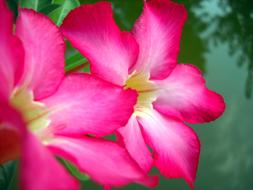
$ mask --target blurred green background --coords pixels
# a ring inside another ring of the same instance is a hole
[[[186,7],[188,11],[188,19],[184,28],[181,45],[181,53],[179,59],[179,63],[190,63],[198,66],[204,73],[208,87],[224,96],[227,105],[227,109],[222,117],[216,121],[209,124],[199,125],[194,125],[193,127],[199,135],[202,145],[201,155],[196,184],[196,190],[253,190],[253,103],[252,99],[253,77],[253,0],[179,0],[175,2],[183,3]],[[131,30],[135,20],[140,14],[142,10],[142,0],[112,0],[116,20],[119,26],[125,30]],[[70,9],[78,6],[79,2],[74,0],[57,0],[53,1],[45,0],[41,0],[35,9],[48,15],[59,25],[64,17]],[[169,180],[162,177],[159,186],[154,189],[165,190],[185,190],[190,189],[184,181],[176,179]],[[71,70],[72,64],[78,65],[87,62],[79,53],[69,46],[66,53],[67,65],[67,70]],[[11,163],[5,166],[5,176],[15,181],[11,172],[15,170],[15,166]],[[83,181],[83,189],[97,190],[102,188],[89,181]],[[121,189],[128,190],[144,190],[148,188],[133,184]],[[22,6],[34,8],[33,0],[26,0],[22,2]],[[15,12],[17,5],[17,0],[10,0],[8,1]],[[98,1],[90,0],[81,0],[80,3],[93,3]],[[16,189],[13,182],[8,190]]]

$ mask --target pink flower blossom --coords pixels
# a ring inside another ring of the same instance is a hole
[[[108,189],[113,186],[121,186],[134,181],[149,186],[156,185],[156,178],[146,176],[146,175],[123,147],[111,141],[97,138],[108,134],[126,124],[133,111],[133,107],[136,102],[136,92],[132,90],[123,90],[122,88],[87,74],[74,74],[64,75],[64,41],[59,30],[46,16],[27,9],[21,9],[14,29],[12,15],[2,0],[0,0],[0,106],[0,164],[20,156],[21,178],[21,189],[30,190],[43,190],[47,189],[56,190],[69,190],[78,189],[79,184],[57,161],[53,155],[63,157],[77,166],[80,171],[86,173],[94,180]],[[96,137],[90,137],[84,135],[92,135]]]
[[[213,121],[223,113],[225,106],[222,96],[208,89],[201,73],[195,66],[187,64],[177,64],[177,59],[179,52],[182,29],[187,16],[185,7],[168,0],[150,0],[144,2],[144,8],[131,33],[120,31],[113,18],[111,3],[103,2],[92,5],[84,5],[72,11],[66,18],[61,27],[63,33],[80,52],[90,60],[92,73],[114,84],[123,86],[127,89],[135,89],[138,93],[138,101],[135,107],[135,111],[125,127],[119,129],[119,139],[126,147],[131,155],[145,172],[149,172],[153,165],[158,168],[161,174],[169,178],[184,178],[192,188],[195,180],[200,150],[200,142],[195,132],[184,123],[200,123]],[[153,154],[148,150],[147,145],[152,148]]]

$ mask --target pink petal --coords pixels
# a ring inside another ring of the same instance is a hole
[[[0,13],[1,17],[0,18],[0,24],[1,26],[0,31],[2,35],[0,36],[2,40],[2,37],[4,37],[8,36],[12,34],[13,20],[13,16],[6,3],[5,0],[0,0],[0,11],[1,9]]]
[[[144,5],[144,9],[142,14],[134,26],[133,33],[136,39],[139,44],[140,51],[137,63],[132,70],[135,70],[149,72],[152,79],[162,79],[168,76],[173,69],[176,65],[180,47],[180,40],[183,26],[187,16],[187,13],[183,5],[180,5],[168,0],[151,0],[149,1],[145,1]]]
[[[132,182],[136,182],[141,183],[147,186],[152,187],[157,184],[157,177],[147,177],[138,166],[130,157],[125,149],[115,143],[111,141],[87,137],[79,138],[57,137],[52,141],[50,142],[49,146],[54,153],[67,159],[77,166],[81,171],[89,175],[91,179],[107,188],[108,189],[112,187],[120,187],[127,184]]]
[[[20,173],[21,181],[21,189],[26,190],[43,190],[47,189],[54,190],[78,190],[78,184],[76,180],[71,176],[68,173],[56,160],[50,152],[40,144],[36,138],[32,134],[27,131],[25,124],[22,120],[21,115],[12,108],[6,103],[0,101],[0,123],[5,127],[14,131],[19,135],[21,147],[21,175]],[[0,152],[2,153],[2,149]]]
[[[0,0],[0,35],[0,55],[1,59],[0,64],[0,90],[1,94],[7,98],[10,94],[14,86],[18,81],[19,80],[23,70],[23,66],[24,54],[22,45],[18,39],[13,35],[13,17],[11,12],[7,7],[3,0]]]
[[[17,27],[16,25],[17,34],[21,40],[24,46],[25,52],[25,66],[24,71],[23,82],[27,84],[34,91],[35,99],[40,99],[46,97],[54,92],[58,86],[61,80],[64,75],[64,55],[65,47],[63,38],[60,33],[58,28],[45,16],[32,10],[25,9],[21,9],[20,14],[17,20]]]
[[[0,164],[17,158],[19,155],[20,151],[21,135],[23,135],[24,134],[25,126],[23,122],[19,113],[9,105],[8,101],[4,99],[0,99]]]
[[[15,127],[18,126],[22,126],[23,128],[23,123],[20,116],[19,115],[8,103],[1,100],[0,101],[0,164],[15,159],[19,156],[20,150],[20,129]]]
[[[78,181],[67,172],[65,168],[61,165],[59,163],[48,150],[39,143],[35,137],[30,134],[27,134],[24,140],[22,145],[21,168],[21,188],[24,190],[43,190],[47,189],[54,190],[78,190],[79,186]]]
[[[119,133],[122,137],[123,142],[131,156],[135,159],[140,166],[145,172],[149,172],[151,168],[153,163],[153,159],[151,154],[147,147],[145,142],[143,138],[141,130],[135,116],[132,116],[126,126],[119,129],[118,131]]]
[[[15,126],[23,125],[21,118],[17,112],[9,105],[6,99],[4,99],[0,98],[0,164],[1,164],[10,160],[16,159],[19,155],[20,149],[20,134],[19,130]],[[0,96],[1,98],[1,93]]]
[[[208,90],[205,85],[205,81],[201,73],[196,66],[188,65],[179,64],[173,71],[168,78],[162,81],[157,81],[157,84],[161,87],[160,93],[154,105],[156,109],[168,115],[173,115],[187,122],[191,123],[195,123],[208,122],[216,119],[223,113],[225,108],[225,104],[223,98],[218,94],[212,91]]]
[[[128,75],[128,68],[136,61],[138,53],[138,47],[134,39],[130,33],[120,31],[113,18],[113,14],[111,4],[108,2],[101,2],[93,5],[84,5],[72,11],[65,19],[61,28],[64,34],[70,41],[84,56],[88,58],[91,63],[91,72],[114,84],[123,85]]]
[[[52,122],[51,126],[56,134],[78,135],[89,134],[97,136],[101,136],[109,134],[118,128],[125,125],[133,112],[133,106],[136,104],[137,94],[134,90],[124,90],[120,87],[111,84],[101,80],[100,79],[87,74],[72,74],[65,78],[55,94],[46,99],[42,100],[45,105],[55,110],[55,111],[50,118]]]
[[[200,148],[200,144],[197,136],[193,130],[179,121],[169,118],[163,116],[154,110],[148,110],[150,111],[143,112],[141,117],[138,118],[139,123],[140,123],[144,130],[145,139],[149,146],[153,149],[155,154],[154,158],[155,160],[155,164],[161,173],[163,175],[169,178],[184,178],[189,184],[192,188],[195,180],[196,174],[199,158]]]
[[[20,137],[18,133],[14,130],[6,127],[0,127],[0,164],[4,163],[11,160],[17,159],[19,155],[20,151],[20,145],[19,147],[20,141]]]

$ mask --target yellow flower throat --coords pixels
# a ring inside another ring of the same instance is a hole
[[[13,107],[14,107],[21,113],[24,120],[30,131],[35,132],[36,132],[40,129],[44,129],[45,128],[49,125],[50,121],[48,118],[49,114],[49,110],[45,107],[45,105],[39,102],[35,101],[34,100],[33,93],[27,89],[25,88],[17,88],[12,93],[10,101]]]
[[[130,88],[136,90],[138,94],[137,104],[135,106],[135,115],[139,115],[140,113],[146,109],[151,109],[152,107],[152,102],[155,101],[156,97],[156,92],[157,88],[154,82],[150,81],[149,79],[149,75],[142,72],[138,73],[135,73],[131,75],[130,76],[126,82],[125,86],[125,90],[126,89]]]

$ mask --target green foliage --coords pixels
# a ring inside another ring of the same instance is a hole
[[[70,42],[67,41],[66,43],[67,45],[67,49],[65,55],[66,62],[65,71],[67,72],[72,71],[83,66],[84,67],[83,70],[84,72],[88,72],[90,71],[88,63],[88,60],[81,55],[76,49],[71,46]]]
[[[142,11],[143,5],[143,0],[129,0],[125,1],[113,0],[109,0],[112,2],[113,6],[114,13],[114,17],[117,23],[121,29],[129,31],[131,30],[136,20],[140,15]]]
[[[62,22],[66,15],[73,9],[80,5],[79,1],[77,0],[21,0],[21,7],[23,7],[33,9],[39,12],[41,12],[49,16],[58,26],[61,25]]]
[[[51,1],[52,0],[20,0],[21,6],[21,7],[33,9],[37,11],[39,11],[46,7],[46,6],[50,5]]]
[[[66,60],[66,66],[65,70],[68,71],[70,71],[78,67],[83,65],[83,64],[87,62],[87,61],[80,53],[76,53],[74,54]]]
[[[11,161],[5,164],[1,165],[0,166],[0,189],[3,190],[13,190],[17,189],[17,172],[17,162],[15,161]]]
[[[62,158],[58,158],[60,162],[64,165],[69,172],[79,180],[81,181],[85,181],[89,180],[89,176],[86,175],[82,173],[72,164],[66,160]]]
[[[80,5],[79,1],[77,0],[52,0],[52,4],[57,5],[59,5],[59,7],[55,9],[47,15],[59,26],[62,22],[66,15],[73,9]]]

